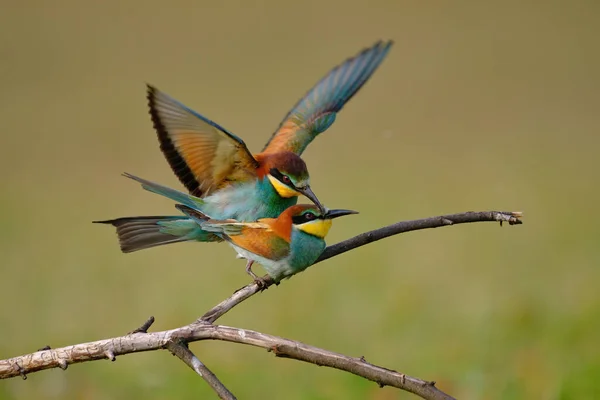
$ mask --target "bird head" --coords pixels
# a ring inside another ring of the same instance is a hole
[[[298,196],[302,194],[308,198],[324,212],[325,208],[320,202],[310,187],[310,179],[306,164],[299,156],[291,152],[284,151],[282,152],[272,153],[263,155],[261,162],[265,174],[276,191],[282,198],[288,198]]]
[[[296,205],[288,208],[279,216],[278,220],[285,221],[300,231],[319,238],[324,239],[331,227],[332,223],[332,219],[346,215],[358,214],[358,212],[351,210],[337,209],[322,211],[315,205]]]

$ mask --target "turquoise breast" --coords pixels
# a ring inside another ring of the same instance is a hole
[[[297,197],[285,198],[280,197],[266,176],[264,179],[246,183],[235,184],[227,188],[220,190],[213,194],[204,198],[205,204],[200,210],[214,219],[234,219],[245,222],[252,222],[262,218],[276,218],[287,208],[297,203]]]

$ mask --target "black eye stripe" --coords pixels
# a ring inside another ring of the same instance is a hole
[[[297,225],[323,218],[318,216],[311,212],[308,212],[302,215],[292,217],[292,222]]]
[[[281,182],[293,188],[295,188],[295,186],[289,177],[288,178],[289,181],[287,182],[284,181],[284,177],[285,177],[279,170],[275,168],[271,168],[269,172],[271,175]]]
[[[296,216],[292,218],[292,222],[297,225],[302,224],[308,221],[304,215],[300,215],[302,216]]]
[[[271,170],[270,168],[270,174],[276,178],[277,179],[281,181],[282,181],[284,175],[277,169],[276,168],[272,168]]]

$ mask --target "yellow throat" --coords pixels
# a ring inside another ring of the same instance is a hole
[[[269,174],[268,177],[271,183],[279,195],[284,198],[288,198],[298,196],[302,194],[297,191],[285,185],[275,178]]]
[[[299,230],[311,235],[324,239],[328,233],[332,225],[332,219],[318,219],[298,225],[296,226]]]

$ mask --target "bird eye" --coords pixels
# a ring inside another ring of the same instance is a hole
[[[305,214],[305,219],[308,221],[314,220],[316,217],[316,215],[310,212],[309,212]]]
[[[284,175],[282,177],[282,181],[286,184],[290,184],[292,183],[290,178],[288,177],[290,176]]]

